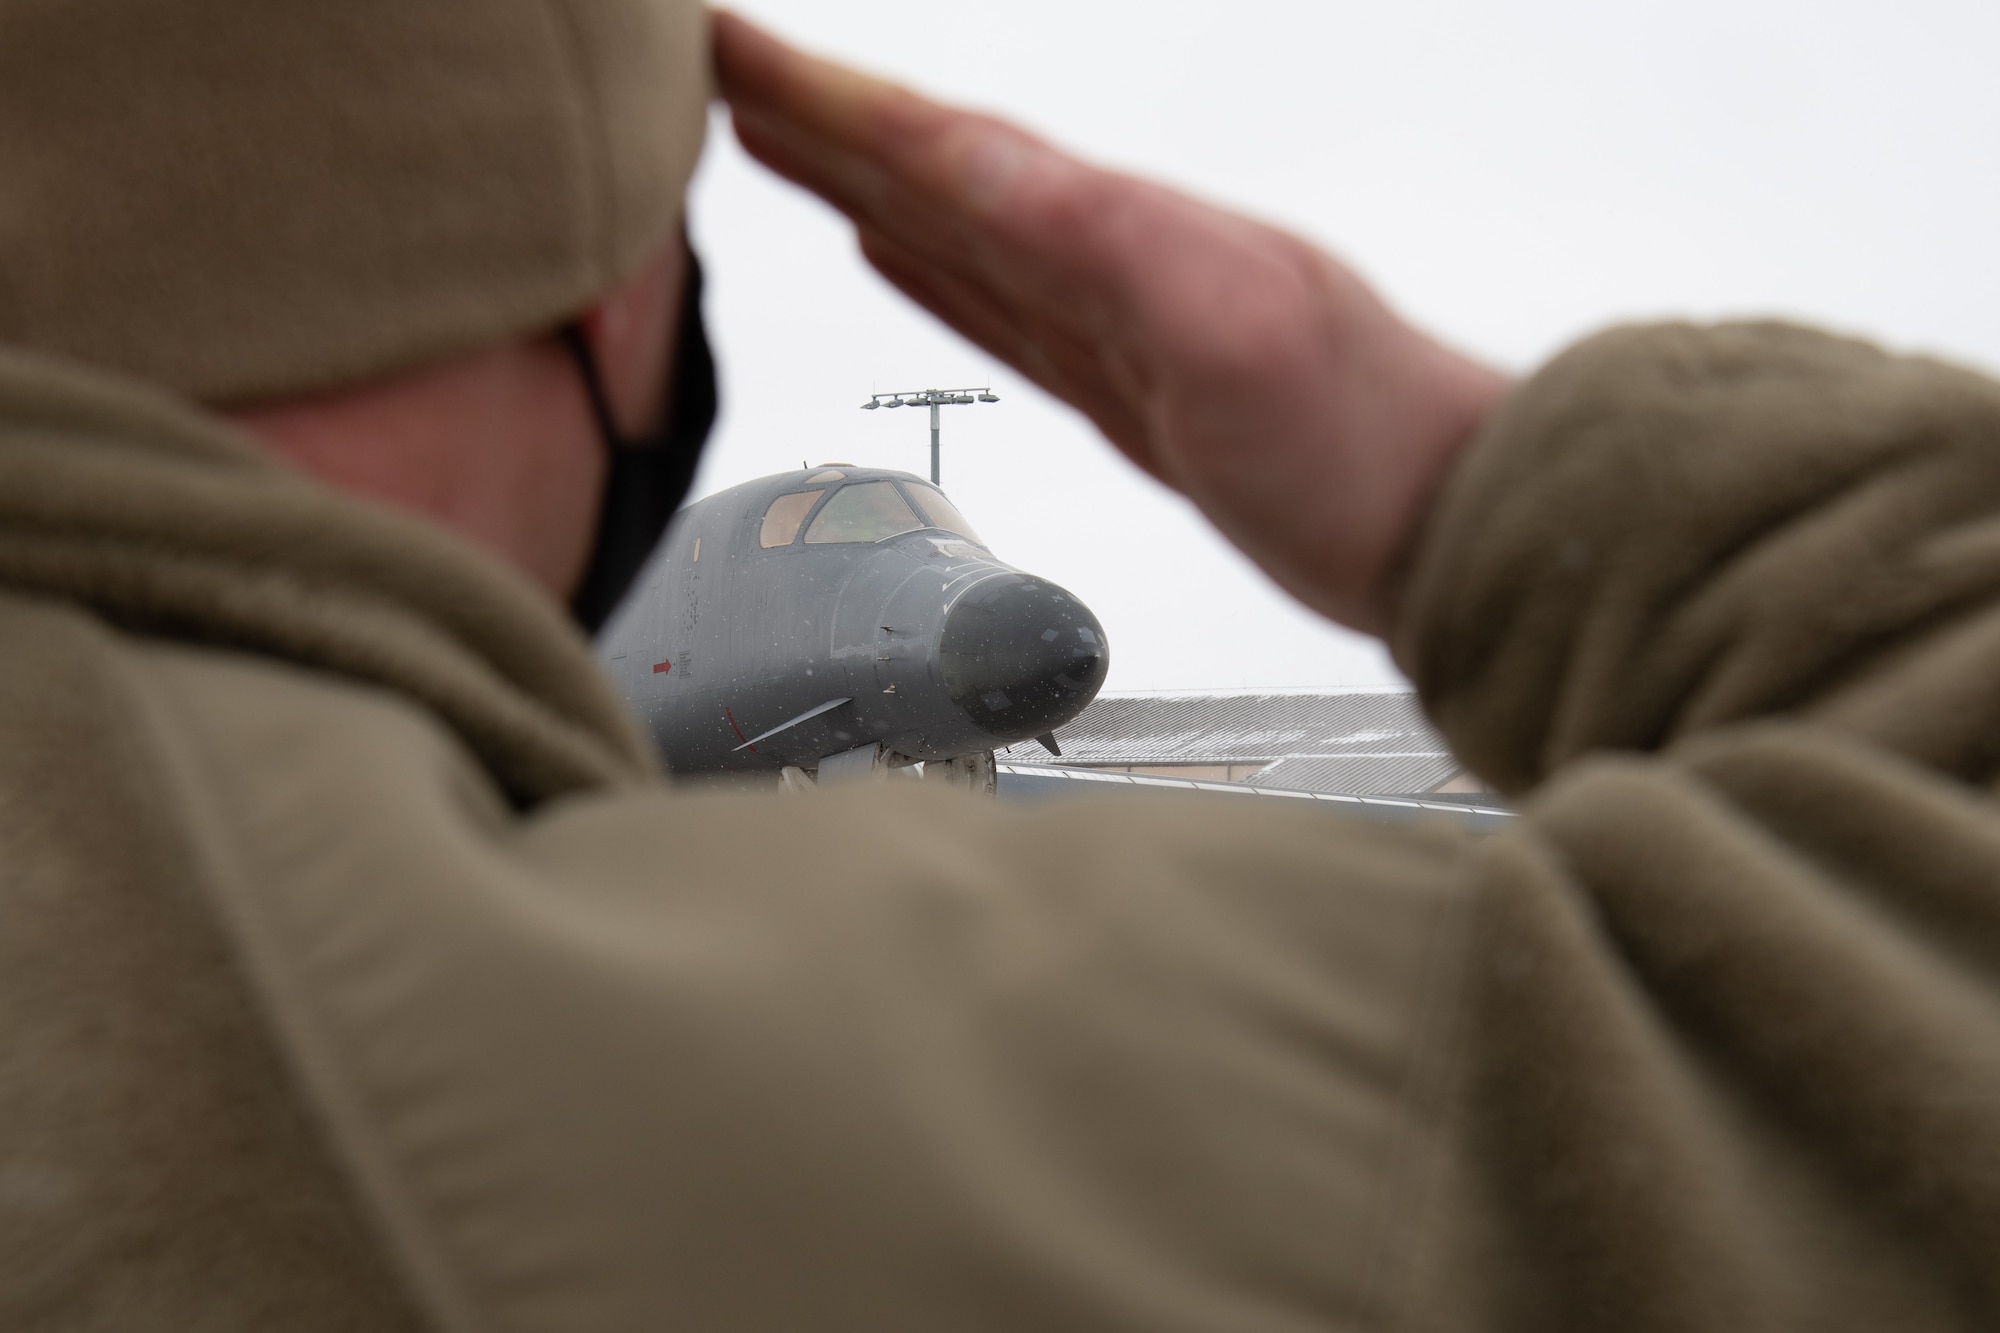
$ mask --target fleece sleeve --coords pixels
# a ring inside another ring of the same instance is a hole
[[[1459,1091],[1412,1321],[1437,1328],[1990,1328],[2000,1314],[2000,1017],[2000,823],[1990,798],[2000,694],[2000,386],[1971,372],[1791,326],[1623,329],[1579,345],[1529,381],[1491,422],[1436,504],[1407,585],[1395,648],[1460,755],[1522,800],[1519,827],[1478,847]]]
[[[1587,751],[1655,751],[1682,737],[1753,718],[1811,718],[1955,776],[1984,784],[2000,756],[2000,694],[1992,689],[2000,623],[2000,384],[1968,370],[1785,324],[1622,328],[1584,342],[1547,365],[1496,413],[1433,507],[1403,599],[1394,651],[1460,756],[1508,792],[1523,792]]]
[[[419,702],[310,671],[188,646],[132,649],[133,687],[166,791],[202,850],[206,886],[377,1230],[437,1325],[452,1330],[798,1329],[1491,1330],[1934,1329],[2000,1324],[2000,837],[1979,768],[1996,703],[2000,392],[1978,377],[1792,329],[1619,332],[1557,360],[1516,395],[1451,478],[1411,568],[1396,647],[1464,757],[1522,797],[1517,824],[1494,837],[1361,825],[1273,800],[984,805],[893,785],[808,799],[582,792],[522,815]]]

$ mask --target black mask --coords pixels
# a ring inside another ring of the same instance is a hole
[[[608,465],[594,548],[572,603],[572,615],[593,635],[601,629],[639,574],[689,490],[702,450],[718,412],[718,396],[714,362],[702,315],[703,276],[700,265],[690,249],[684,295],[679,316],[669,400],[659,429],[649,436],[627,439],[618,430],[597,362],[579,323],[566,324],[559,333],[584,379]]]

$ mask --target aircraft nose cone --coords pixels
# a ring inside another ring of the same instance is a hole
[[[1076,597],[1050,582],[1022,575],[1010,575],[978,585],[952,608],[942,629],[940,666],[952,700],[982,731],[1008,742],[1040,736],[1076,717],[1094,698],[1108,673],[1108,646],[1100,623]]]

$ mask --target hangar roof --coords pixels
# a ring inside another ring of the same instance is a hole
[[[1064,765],[1265,765],[1247,781],[1255,785],[1324,792],[1415,793],[1433,790],[1461,768],[1442,738],[1427,724],[1415,695],[1407,692],[1252,692],[1101,695],[1080,717],[1057,732]],[[1002,753],[1008,763],[1051,762],[1031,741]]]
[[[1104,784],[1154,791],[1188,790],[1281,800],[1300,799],[1325,809],[1385,822],[1444,817],[1476,831],[1502,827],[1515,816],[1495,799],[1476,804],[1463,798],[1450,800],[1329,793],[1176,778],[1046,764],[996,764],[998,795],[1004,799],[1034,799],[1065,794],[1062,789]]]

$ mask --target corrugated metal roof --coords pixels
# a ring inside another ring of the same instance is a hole
[[[1266,763],[1288,757],[1351,754],[1448,754],[1448,747],[1427,723],[1413,693],[1315,693],[1211,694],[1099,696],[1084,713],[1057,733],[1066,759],[1087,763]],[[1012,747],[1010,758],[1024,762],[1036,747],[1032,742]]]
[[[1057,733],[1063,758],[1054,761],[1031,741],[1000,753],[1006,762],[1088,765],[1264,765],[1249,781],[1253,785],[1323,792],[1410,794],[1430,791],[1461,769],[1444,741],[1429,725],[1414,693],[1330,692],[1101,695],[1080,717]]]
[[[1387,799],[1362,795],[1248,786],[1241,784],[1171,778],[1049,765],[996,764],[998,795],[1007,799],[1047,796],[1066,786],[1085,788],[1102,784],[1152,790],[1185,790],[1229,794],[1275,800],[1297,799],[1321,804],[1326,808],[1394,822],[1419,817],[1446,817],[1474,829],[1488,830],[1505,826],[1514,817],[1512,812],[1496,804],[1483,805],[1466,800]]]
[[[1246,780],[1253,786],[1365,795],[1426,793],[1446,781],[1461,769],[1458,761],[1449,754],[1373,754],[1324,757],[1289,757],[1278,760]]]

